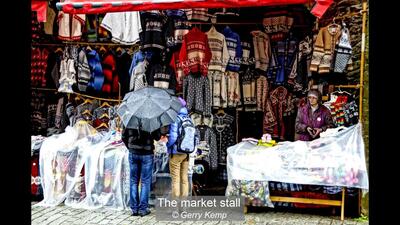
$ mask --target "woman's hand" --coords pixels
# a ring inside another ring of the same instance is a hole
[[[320,128],[314,128],[314,133],[313,138],[316,138],[323,130]]]
[[[306,128],[307,131],[310,135],[311,136],[313,137],[314,136],[314,132],[315,132],[313,128],[309,127]]]

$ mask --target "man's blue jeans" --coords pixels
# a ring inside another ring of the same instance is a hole
[[[146,212],[148,209],[148,203],[150,195],[150,191],[152,179],[153,162],[153,158],[154,158],[153,154],[147,155],[140,155],[129,152],[130,172],[130,184],[131,188],[130,199],[130,206],[133,213],[137,212],[142,213]],[[141,191],[139,196],[139,180],[141,183]]]

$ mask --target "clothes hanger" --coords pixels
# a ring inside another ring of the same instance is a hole
[[[82,99],[77,95],[74,100],[77,102]]]
[[[99,52],[105,52],[103,53],[107,52],[107,50],[103,45],[101,46],[100,47]]]
[[[116,49],[116,52],[122,52],[124,50],[120,47],[122,46],[118,46]]]
[[[88,50],[92,51],[92,47],[91,49],[90,45],[87,45],[86,50]]]
[[[109,103],[105,101],[104,101],[100,107],[101,108],[107,107],[111,107],[111,105],[109,105]]]
[[[105,123],[101,123],[100,125],[95,128],[96,129],[103,128],[103,127],[108,129],[109,128],[107,124]]]
[[[91,114],[90,110],[86,109],[82,114],[82,115],[86,114],[92,116],[92,112]]]
[[[85,101],[81,104],[92,104],[92,100],[91,100],[89,98],[85,99]]]
[[[221,107],[220,107],[217,112],[217,115],[224,115],[225,113],[224,109]]]
[[[106,113],[104,113],[98,118],[101,119],[105,117],[109,119],[110,118],[108,114]]]
[[[335,28],[339,28],[340,27],[339,24],[336,23],[335,17],[334,17],[331,24],[328,25],[329,30],[330,29]]]
[[[55,51],[55,53],[61,52],[62,53],[63,53],[63,49],[60,47],[58,47]]]

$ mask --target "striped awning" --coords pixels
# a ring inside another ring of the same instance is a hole
[[[109,0],[66,0],[61,3],[57,3],[57,8],[67,13],[78,14],[92,14],[112,12],[134,11],[151,10],[179,9],[192,8],[226,8],[249,7],[270,6],[311,3],[325,0],[121,0],[117,1]]]

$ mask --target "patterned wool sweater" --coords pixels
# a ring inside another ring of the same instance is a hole
[[[339,27],[330,26],[321,28],[319,32],[316,40],[314,45],[314,49],[313,53],[310,67],[310,71],[321,73],[329,73],[331,68],[335,47],[340,37],[341,33],[341,29],[340,25],[336,25]]]
[[[91,76],[90,70],[88,62],[86,55],[86,51],[83,49],[82,49],[79,54],[78,59],[78,74],[77,72],[78,80],[78,87],[80,91],[86,91],[88,83],[89,83]]]
[[[208,9],[206,8],[193,8],[191,9],[184,9],[185,12],[188,19],[189,20],[193,20],[208,21],[209,17],[208,13]]]
[[[212,96],[212,106],[215,107],[221,107],[226,108],[227,106],[227,80],[225,74],[219,71],[215,70],[210,70],[208,74]]]
[[[243,52],[242,50],[241,41],[239,35],[231,30],[228,26],[222,32],[226,39],[227,45],[228,50],[230,58],[227,66],[227,70],[235,72],[239,71]]]
[[[213,130],[209,127],[205,125],[200,125],[195,127],[200,136],[200,142],[198,148],[204,151],[203,148],[204,148],[209,151],[209,154],[203,159],[210,165],[210,169],[212,170],[216,170],[218,166],[218,154],[217,149],[216,136]]]
[[[159,88],[168,89],[175,93],[176,87],[176,78],[173,70],[169,65],[165,65],[157,64],[155,65],[151,65],[151,67],[147,72],[148,84],[151,86],[157,87]]]
[[[211,95],[209,81],[207,77],[201,76],[195,76],[191,74],[184,78],[183,91],[183,97],[187,103],[187,109],[192,112],[196,112],[205,116],[211,116]]]
[[[164,37],[166,18],[161,14],[142,13],[141,16],[141,20],[143,32],[141,38],[143,49],[153,48],[160,49],[164,49],[166,45],[165,36]]]
[[[229,54],[226,42],[224,35],[220,33],[216,30],[214,26],[212,26],[212,28],[206,33],[208,38],[208,43],[211,50],[212,56],[209,66],[208,70],[217,70],[223,72],[225,72],[227,64],[229,60]]]
[[[207,76],[208,70],[208,66],[211,59],[211,51],[208,44],[208,40],[207,35],[202,32],[197,28],[195,27],[187,34],[183,37],[183,41],[181,49],[179,55],[179,60],[182,65],[185,75],[188,75],[190,73],[196,74],[200,73],[204,76]]]
[[[213,127],[214,131],[216,135],[217,143],[218,160],[218,164],[226,165],[227,155],[227,148],[235,144],[235,140],[233,130],[234,117],[225,113],[225,114],[222,115],[214,114]]]
[[[269,66],[269,62],[271,57],[271,51],[270,40],[267,34],[261,31],[252,31],[251,33],[253,37],[254,52],[255,58],[255,65],[256,69],[259,69],[266,72]]]

